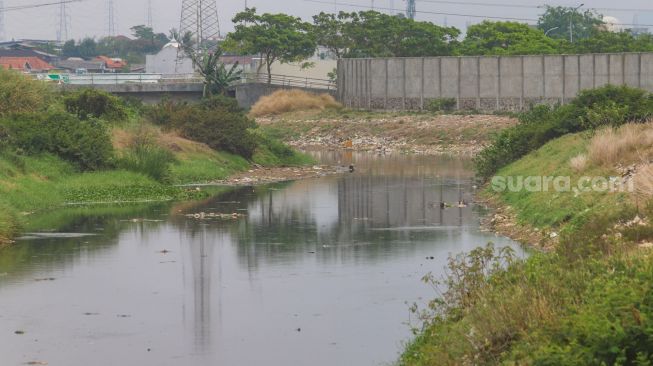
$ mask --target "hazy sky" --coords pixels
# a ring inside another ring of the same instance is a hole
[[[454,14],[523,18],[532,19],[537,17],[541,10],[529,7],[543,4],[542,0],[465,0],[460,2],[491,4],[519,4],[512,7],[486,6],[461,4],[454,0],[449,1],[417,0],[417,20],[426,20],[441,24],[446,24],[464,29],[467,25],[480,22],[483,18],[453,15]],[[32,38],[43,39],[55,39],[58,22],[58,6],[7,12],[4,15],[6,35],[8,39]],[[106,32],[106,0],[84,0],[80,2],[68,5],[71,18],[71,37],[76,38],[87,36],[103,36]],[[331,4],[323,4],[301,0],[284,0],[280,1],[258,0],[246,0],[249,7],[253,6],[264,12],[282,12],[298,16],[309,20],[312,15],[323,11],[330,12],[334,10],[333,0],[317,0]],[[146,23],[147,0],[114,0],[116,24],[119,33],[128,35],[130,26]],[[167,33],[170,28],[178,28],[182,0],[152,0],[154,25],[156,31]],[[650,12],[638,12],[638,23],[652,25],[648,28],[653,29],[653,0],[587,0],[584,7],[599,8],[642,9],[651,9]],[[245,7],[245,0],[217,0],[222,33],[233,30],[231,19],[234,14]],[[622,23],[633,23],[636,12],[613,9],[600,11],[604,14],[617,17]],[[355,4],[364,7],[371,6],[372,0],[338,0],[338,10],[355,11],[364,9],[344,5]],[[390,8],[403,9],[406,3],[402,0],[374,0],[376,8]],[[7,7],[21,5],[54,2],[58,0],[0,0]],[[555,5],[578,6],[581,1],[560,0],[549,4]],[[451,15],[433,14],[434,13],[448,13]]]

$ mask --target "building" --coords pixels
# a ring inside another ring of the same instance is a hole
[[[104,62],[106,69],[110,72],[120,72],[125,69],[128,65],[129,64],[125,61],[119,58],[111,58],[104,56],[98,56],[93,60],[96,61]]]
[[[36,73],[47,72],[50,70],[54,69],[54,67],[48,63],[37,57],[22,57],[4,56],[0,56],[0,68],[7,69],[15,70],[19,70],[25,72]]]
[[[163,47],[156,55],[146,55],[146,65],[145,67],[146,73],[170,75],[177,74],[194,74],[194,69],[193,62],[181,51],[179,43],[175,42],[170,42]]]
[[[59,61],[54,63],[54,66],[58,69],[72,73],[88,72],[89,73],[102,73],[109,72],[104,61],[94,60],[88,61],[81,58],[68,58],[68,59]]]

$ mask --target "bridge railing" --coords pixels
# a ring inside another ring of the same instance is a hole
[[[331,80],[297,76],[280,75],[272,74],[269,78],[266,73],[248,73],[242,75],[242,83],[261,83],[265,84],[269,83],[278,86],[295,87],[299,88],[316,89],[334,90],[337,88],[335,82]]]
[[[75,75],[77,74],[45,75],[38,78],[53,81],[65,84],[76,85],[110,85],[133,84],[200,84],[204,82],[203,78],[195,74],[179,74],[173,75],[157,74],[135,73],[95,73],[91,74]],[[254,83],[270,84],[278,86],[312,89],[337,90],[337,86],[335,82],[331,80],[297,76],[281,75],[274,74],[269,78],[267,74],[263,73],[247,73],[242,75],[240,80],[235,83],[239,84]]]

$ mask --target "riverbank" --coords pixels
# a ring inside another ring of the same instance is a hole
[[[568,186],[533,189],[509,189],[504,185],[490,182],[481,195],[481,199],[498,208],[487,224],[494,230],[545,250],[534,251],[529,259],[521,260],[490,251],[477,251],[452,259],[449,265],[450,276],[443,280],[449,289],[439,299],[431,303],[433,308],[416,314],[425,322],[400,359],[399,365],[456,365],[469,363],[489,365],[512,364],[628,364],[637,360],[652,360],[651,343],[640,339],[652,339],[651,324],[653,309],[649,304],[651,284],[653,280],[653,235],[651,197],[651,144],[653,125],[631,124],[617,130],[607,129],[592,133],[569,134],[553,140],[537,150],[499,170],[494,176],[515,181],[529,177],[562,177],[570,182]],[[595,179],[599,186],[582,185],[585,176]]]
[[[266,133],[296,148],[351,149],[358,151],[391,151],[420,154],[451,154],[473,156],[489,143],[493,134],[516,124],[517,120],[509,116],[489,115],[469,115],[398,112],[377,112],[340,109],[328,109],[321,111],[309,111],[288,113],[275,116],[257,118],[257,122]]]

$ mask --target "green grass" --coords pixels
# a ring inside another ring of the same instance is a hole
[[[505,191],[496,195],[502,203],[509,205],[514,208],[520,223],[539,228],[553,228],[558,229],[568,225],[567,230],[577,230],[588,214],[593,215],[600,215],[626,204],[628,200],[625,194],[602,192],[585,192],[578,194],[572,191],[566,192],[556,192],[552,189],[547,192],[530,192],[523,190],[516,192]],[[571,188],[575,187],[579,179],[583,176],[593,177],[597,176],[606,177],[615,176],[616,172],[606,169],[592,168],[579,174],[572,170],[569,163],[572,158],[580,153],[585,152],[591,135],[584,133],[567,135],[552,141],[536,151],[500,170],[496,176],[509,177],[549,176],[553,177],[566,176],[571,178]],[[493,195],[491,185],[486,194]]]
[[[469,255],[466,264],[458,258],[449,262],[448,277],[443,281],[449,290],[431,304],[422,315],[426,321],[414,340],[408,344],[398,363],[402,366],[453,365],[467,364],[490,365],[653,365],[653,252],[634,248],[637,242],[653,240],[651,225],[635,228],[622,227],[617,229],[615,225],[629,220],[638,214],[642,217],[653,217],[652,205],[636,208],[631,197],[623,193],[593,192],[530,192],[526,191],[497,193],[489,188],[483,193],[503,204],[510,205],[521,224],[561,232],[560,243],[552,252],[534,253],[527,260],[514,262],[506,268],[492,271],[490,277],[481,263],[497,263]],[[581,173],[575,173],[569,163],[571,158],[585,151],[591,135],[581,133],[561,137],[500,170],[497,176],[570,176],[573,187],[580,176],[613,176],[618,174],[611,169],[590,166]]]
[[[237,172],[245,170],[249,168],[249,162],[242,157],[231,154],[220,152],[197,152],[195,153],[181,154],[177,156],[179,163],[171,166],[172,181],[176,184],[205,183],[225,179]]]

